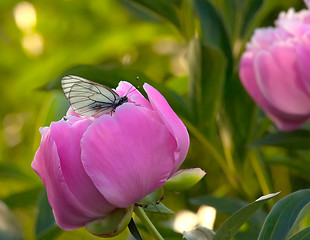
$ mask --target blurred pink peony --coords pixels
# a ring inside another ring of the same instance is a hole
[[[150,85],[144,83],[144,89],[148,95],[149,101],[137,90],[128,94],[129,102],[118,107],[113,115],[107,114],[94,118],[81,117],[69,109],[65,120],[51,123],[50,127],[40,128],[42,137],[40,146],[32,163],[32,167],[42,180],[46,188],[49,202],[52,207],[57,224],[64,230],[76,229],[94,220],[106,217],[117,208],[126,208],[162,186],[175,173],[186,157],[189,145],[189,136],[186,128],[182,122],[177,116],[160,93]],[[131,85],[125,82],[121,82],[116,90],[121,97],[125,94]]]
[[[293,9],[289,9],[287,13],[281,12],[275,23],[275,27],[257,29],[252,37],[251,42],[247,44],[247,50],[242,56],[240,66],[240,77],[243,84],[247,91],[256,102],[274,122],[279,129],[286,131],[296,129],[310,119],[310,10],[304,10],[296,13]],[[304,2],[310,7],[309,1]]]

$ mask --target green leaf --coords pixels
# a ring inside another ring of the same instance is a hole
[[[169,21],[179,29],[180,29],[180,20],[178,14],[178,12],[176,6],[172,1],[160,0],[153,1],[143,0],[130,0],[130,2],[134,3],[148,11],[152,13],[154,13],[165,19]]]
[[[268,135],[260,139],[249,145],[251,147],[270,146],[274,146],[287,148],[292,149],[309,149],[310,147],[310,131],[306,130],[295,130],[297,131],[289,132],[278,132],[271,134]]]
[[[272,209],[266,219],[263,227],[259,236],[259,240],[266,240],[264,239],[273,240],[282,240],[286,239],[302,219],[306,215],[310,212],[310,189],[302,190],[293,193],[280,200]]]
[[[218,10],[210,0],[194,0],[194,5],[199,17],[201,25],[201,43],[197,43],[193,39],[189,47],[189,59],[188,61],[190,72],[189,76],[190,80],[190,98],[193,109],[198,108],[198,119],[207,123],[206,129],[214,129],[213,123],[215,114],[216,104],[220,105],[225,80],[232,74],[233,66],[233,58],[229,35],[227,34],[227,30],[223,20]]]
[[[227,80],[225,83],[225,89],[224,93],[223,106],[224,110],[220,118],[226,128],[228,127],[234,148],[236,155],[241,157],[234,159],[239,162],[240,166],[244,164],[247,152],[244,147],[252,140],[253,136],[253,128],[257,126],[257,107],[253,101],[249,96],[242,85],[238,75],[238,72],[234,72]]]
[[[139,232],[137,227],[134,222],[133,218],[131,218],[131,219],[128,226],[129,230],[133,237],[137,240],[142,240],[142,238]]]
[[[160,201],[159,203],[155,203],[154,205],[154,203],[146,206],[147,207],[143,207],[144,211],[146,212],[150,212],[164,214],[168,215],[169,214],[174,214],[174,212],[168,208],[163,204]]]
[[[195,34],[195,14],[193,8],[193,4],[191,0],[183,0],[181,5],[180,8],[180,17],[181,27],[181,31],[186,41],[190,41],[190,39],[192,39]]]
[[[300,158],[295,158],[294,156],[290,157],[290,156],[285,157],[287,156],[283,157],[272,157],[265,159],[265,161],[267,164],[271,164],[282,165],[292,170],[295,170],[296,174],[298,174],[298,177],[304,177],[302,178],[309,180],[310,178],[310,174],[309,176],[310,170],[310,166],[309,161],[306,157],[306,159]]]
[[[168,221],[163,221],[156,225],[157,230],[161,233],[161,235],[165,237],[165,239],[173,240],[177,240],[182,239],[182,236],[183,234],[176,232],[173,229],[173,224],[171,220],[166,220]],[[163,217],[161,216],[160,216],[161,218]]]
[[[80,76],[107,86],[111,88],[115,88],[120,81],[127,81],[132,83],[136,86],[141,86],[145,82],[150,82],[147,76],[140,72],[133,70],[126,69],[122,68],[106,68],[98,66],[86,65],[77,65],[73,67],[68,69],[54,79],[50,82],[42,87],[41,89],[44,90],[61,89],[61,79],[65,76],[70,74]],[[139,77],[139,79],[136,78]]]
[[[243,19],[244,19],[243,23],[241,27],[241,31],[240,35],[242,36],[246,35],[246,38],[248,38],[250,33],[251,35],[253,32],[253,26],[257,27],[260,25],[256,25],[262,17],[260,17],[263,3],[263,0],[252,0],[244,3],[244,8]]]
[[[212,46],[219,49],[223,50],[227,56],[231,56],[231,50],[229,37],[227,33],[226,28],[220,15],[218,11],[214,6],[209,0],[194,0],[194,4],[197,12],[198,12],[199,18],[201,23],[202,41],[206,46]]]
[[[204,123],[207,130],[211,127],[214,120],[215,112],[217,104],[219,104],[222,94],[222,90],[225,76],[226,66],[226,59],[222,52],[216,48],[203,45],[199,39],[193,38],[189,45],[187,57],[190,71],[189,76],[189,96],[192,106],[197,112],[195,113],[198,120],[198,125],[203,125]]]
[[[2,200],[11,208],[19,208],[17,207],[25,208],[31,206],[36,205],[36,201],[34,200],[38,199],[39,196],[42,191],[42,186],[38,186],[40,187],[35,187],[24,191],[9,195],[9,196]]]
[[[244,1],[236,0],[209,0],[219,11],[220,12],[223,19],[223,23],[227,30],[227,35],[228,33],[231,37],[235,36],[236,39],[240,26],[239,26],[242,22],[242,14],[243,16],[242,6],[244,3]],[[231,40],[234,41],[235,39]]]
[[[223,93],[223,89],[225,77],[227,62],[226,58],[221,51],[215,48],[209,47],[202,45],[201,52],[202,56],[201,63],[201,93],[202,101],[200,106],[204,110],[202,115],[203,119],[207,120],[210,118],[216,119],[214,118],[217,105],[221,102],[221,98]]]
[[[143,199],[138,202],[143,205],[147,205],[155,203],[158,201],[159,201],[163,198],[164,190],[162,186],[161,188],[159,188],[153,192],[144,197]]]
[[[15,217],[10,211],[8,207],[1,201],[0,202],[0,216],[1,220],[0,233],[0,239],[11,240],[23,240],[22,231]]]
[[[48,239],[52,240],[53,239],[57,239],[62,232],[63,232],[59,227],[55,225],[56,226],[50,227],[48,231],[46,231],[37,237],[36,240],[44,240]]]
[[[296,234],[289,238],[289,240],[306,240],[310,239],[310,227],[308,227],[304,229]]]
[[[213,238],[215,234],[215,232],[211,230],[201,226],[199,226],[194,229],[190,231],[185,231],[183,234],[183,238],[187,239],[188,240],[198,240],[196,239],[203,240],[213,240]]]
[[[29,181],[33,179],[30,177],[21,170],[18,167],[11,164],[3,163],[1,163],[0,166],[0,176],[3,177],[7,178],[7,177],[21,180],[26,181],[24,180]]]
[[[48,201],[47,195],[45,190],[41,192],[41,197],[38,204],[38,215],[36,221],[36,228],[35,232],[36,236],[36,239],[40,240],[49,239],[54,239],[62,233],[62,230],[56,225],[52,211],[52,209],[49,204]]]
[[[164,188],[162,187],[158,189],[145,197],[141,200],[140,200],[138,204],[135,205],[138,207],[143,207],[143,210],[147,212],[159,213],[164,214],[174,214],[174,212],[169,209],[163,204],[160,201],[162,200],[164,192]]]
[[[274,194],[269,194],[261,197],[254,202],[246,206],[239,210],[224,222],[220,227],[216,233],[213,239],[216,240],[223,240],[228,239],[226,240],[232,239],[232,238],[237,232],[240,227],[246,222],[248,218],[252,215],[263,205],[270,199],[279,194],[277,193],[272,193]],[[264,238],[267,239],[269,238]]]

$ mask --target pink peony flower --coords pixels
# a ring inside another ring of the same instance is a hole
[[[308,9],[297,12],[290,8],[287,13],[281,12],[275,23],[275,27],[257,29],[252,37],[251,42],[247,44],[246,52],[242,56],[240,66],[240,77],[243,84],[250,95],[256,102],[274,122],[279,129],[287,131],[296,129],[309,120],[310,116],[310,12]],[[310,7],[309,1],[305,1],[308,7]]]
[[[46,188],[49,202],[52,207],[57,224],[64,230],[71,230],[84,226],[91,221],[109,216],[111,212],[118,208],[126,208],[162,186],[175,173],[186,157],[189,145],[189,137],[185,126],[177,116],[160,93],[150,85],[144,84],[144,89],[148,95],[149,101],[136,90],[128,94],[129,102],[118,107],[113,115],[107,114],[92,118],[83,117],[76,114],[70,108],[67,114],[66,119],[51,123],[50,127],[40,128],[42,137],[40,146],[32,163],[32,167],[42,180]],[[116,91],[121,96],[127,92],[131,85],[121,81]]]

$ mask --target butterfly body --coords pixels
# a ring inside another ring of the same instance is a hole
[[[126,95],[121,97],[114,90],[110,88],[92,81],[73,75],[69,75],[62,78],[61,83],[63,91],[71,106],[76,113],[83,116],[92,116],[99,115],[107,113],[114,112],[116,108],[128,101],[128,97]]]
[[[128,102],[128,97],[126,96],[122,96],[124,97],[120,97],[117,101],[116,99],[116,102],[111,103],[111,112],[115,111],[116,108],[126,102]],[[105,102],[95,101],[97,102],[92,103],[89,107],[93,109],[94,110],[100,111],[101,109],[105,108],[107,103]],[[107,110],[106,108],[106,112],[110,112],[110,111],[109,107]]]
[[[120,98],[118,102],[112,105],[112,106],[114,109],[114,110],[119,106],[126,102],[128,102],[128,97],[126,96],[124,96]]]

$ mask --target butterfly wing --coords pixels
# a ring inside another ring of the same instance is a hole
[[[120,96],[116,92],[109,88],[100,84],[91,81],[74,75],[70,75],[62,78],[61,83],[64,93],[74,111],[78,114],[84,116],[91,116],[98,115],[110,112],[115,109],[115,104],[119,102]]]

